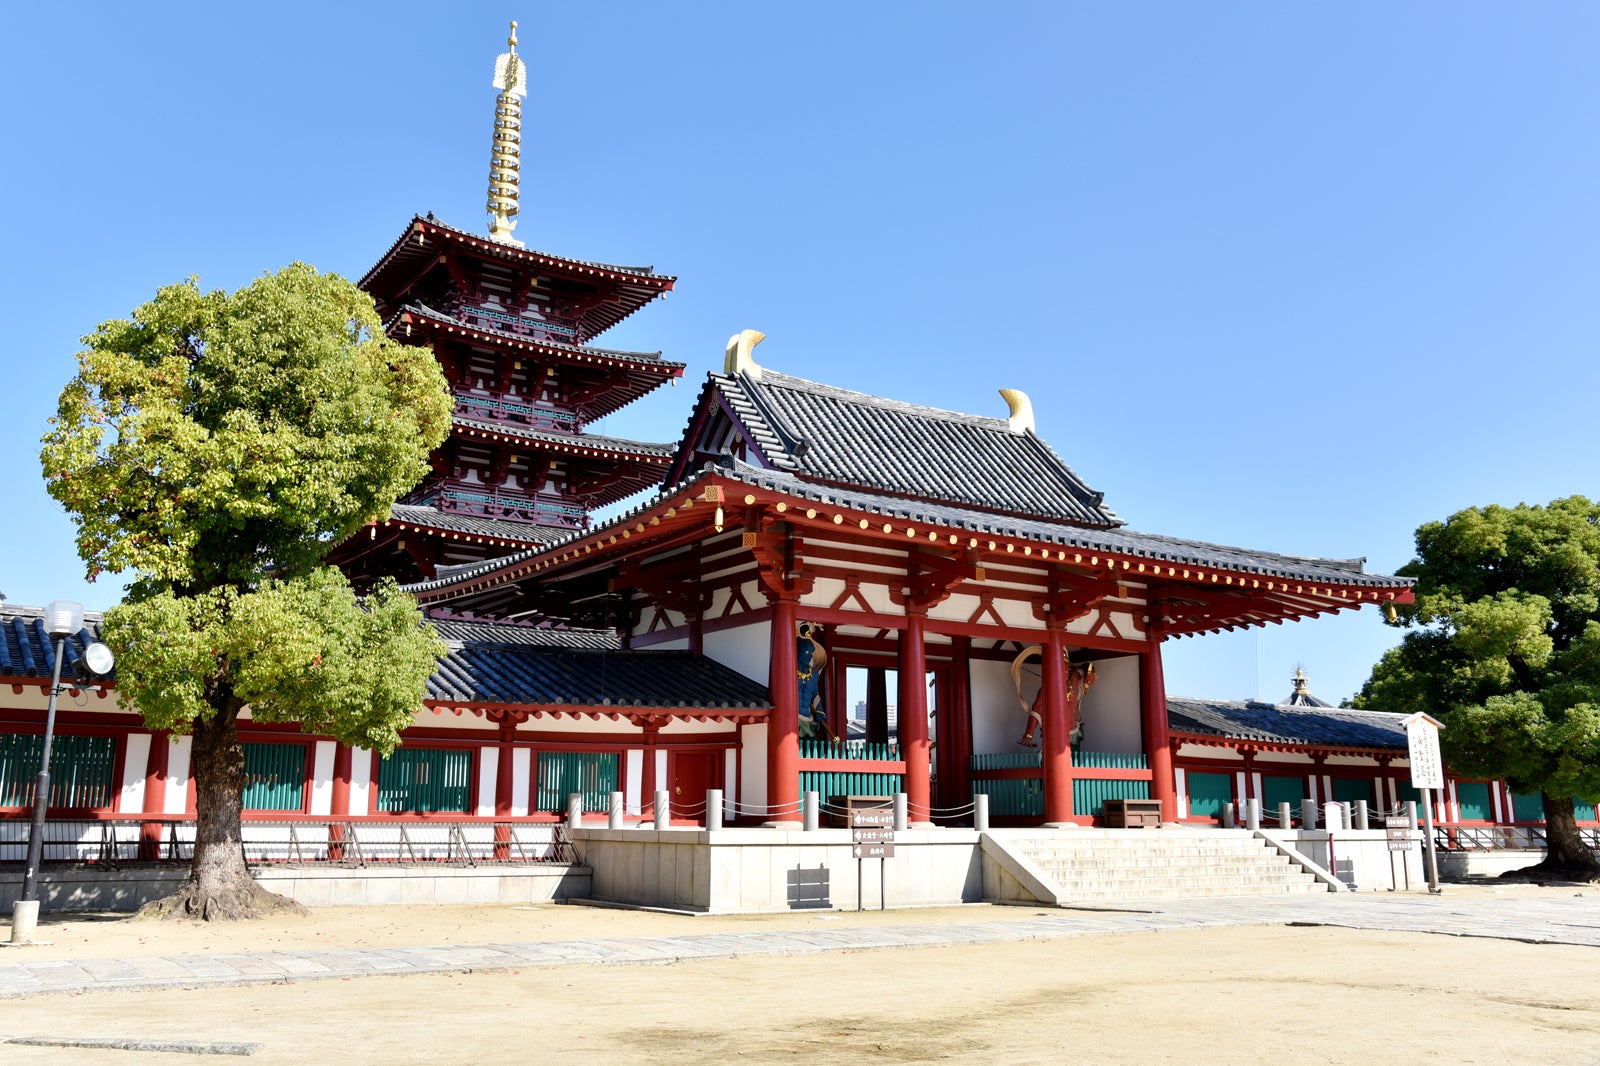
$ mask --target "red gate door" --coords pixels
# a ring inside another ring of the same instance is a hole
[[[671,781],[670,798],[673,822],[704,824],[705,818],[704,804],[706,790],[717,787],[717,752],[700,751],[696,752],[676,752],[671,755]]]

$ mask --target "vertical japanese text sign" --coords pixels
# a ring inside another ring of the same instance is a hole
[[[1404,718],[1401,723],[1407,730],[1412,787],[1419,789],[1443,789],[1445,782],[1439,743],[1439,733],[1442,723],[1424,713],[1417,713]]]

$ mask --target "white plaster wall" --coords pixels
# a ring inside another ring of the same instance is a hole
[[[128,734],[125,740],[123,777],[116,810],[122,813],[141,813],[143,808],[148,760],[153,735],[145,733]]]
[[[432,708],[424,707],[415,712],[413,719],[413,725],[425,728],[443,728],[467,730],[480,730],[498,732],[499,723],[489,721],[480,714],[469,711],[458,711],[454,708]]]
[[[1009,663],[985,660],[973,660],[970,664],[973,749],[975,754],[1017,751],[1016,741],[1023,733],[1026,714],[1019,705],[1009,670]]]
[[[332,814],[332,781],[336,750],[336,743],[332,741],[317,741],[313,749],[313,779],[309,814],[326,816]]]
[[[591,719],[586,715],[575,717],[555,717],[548,715],[530,719],[518,728],[518,739],[524,741],[538,737],[558,738],[563,734],[613,734],[634,737],[639,736],[639,729],[624,718],[613,720],[603,713],[598,719]],[[418,746],[425,746],[427,741],[418,741]]]
[[[1311,757],[1300,753],[1284,752],[1258,752],[1255,761],[1259,764],[1271,763],[1298,768],[1312,765]]]
[[[739,752],[732,747],[724,751],[724,808],[723,812],[725,821],[734,818],[737,812],[737,803],[741,801],[740,782],[738,772]]]
[[[624,812],[631,815],[638,815],[641,810],[640,796],[643,771],[643,751],[639,749],[628,749],[625,754],[626,763],[625,780]]]
[[[167,782],[163,813],[178,815],[185,813],[187,805],[187,793],[190,776],[190,759],[192,736],[172,737],[168,759]]]
[[[351,754],[351,777],[349,791],[349,811],[333,813],[365,816],[369,812],[370,800],[372,759],[370,750],[361,748],[353,748]]]
[[[492,817],[495,813],[495,798],[498,770],[498,748],[485,746],[479,748],[476,814],[480,817]]]
[[[1242,753],[1233,749],[1196,744],[1182,744],[1178,749],[1176,753],[1178,757],[1228,761],[1243,761],[1244,757]],[[1204,768],[1197,768],[1197,772],[1206,772]]]
[[[1324,763],[1329,766],[1345,766],[1371,768],[1377,765],[1376,760],[1367,756],[1345,755],[1328,755]]]
[[[1141,717],[1139,657],[1132,655],[1095,661],[1096,680],[1086,693],[1080,709],[1084,729],[1083,750],[1101,752],[1140,753],[1144,751]]]
[[[771,640],[771,624],[762,620],[745,626],[704,633],[703,641],[704,653],[709,658],[763,685],[768,684]]]
[[[764,807],[767,802],[766,755],[767,737],[767,725],[763,723],[743,725],[740,730],[742,757],[740,769],[739,798],[740,805],[745,808]]]
[[[731,726],[725,721],[710,720],[703,722],[690,719],[675,719],[661,728],[660,732],[662,736],[681,737],[706,734],[728,734]]]
[[[512,757],[512,797],[511,814],[515,817],[526,816],[529,812],[529,804],[531,788],[531,753],[528,748],[513,748]]]

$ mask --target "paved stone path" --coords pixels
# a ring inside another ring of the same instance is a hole
[[[1416,932],[1600,947],[1600,895],[1456,900],[1449,896],[1356,894],[1152,901],[1082,909],[1036,910],[1020,907],[1016,918],[918,925],[913,911],[901,912],[902,925],[650,937],[444,946],[78,959],[0,964],[0,997],[125,988],[195,987],[388,974],[415,974],[585,964],[649,964],[701,958],[798,955],[850,950],[978,944],[1130,932],[1263,924],[1330,926],[1379,931]]]

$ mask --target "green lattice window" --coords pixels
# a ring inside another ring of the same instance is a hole
[[[1456,797],[1461,821],[1492,821],[1493,813],[1489,785],[1483,782],[1456,782]]]
[[[115,740],[109,737],[57,736],[52,741],[50,794],[48,804],[49,808],[106,808],[112,806],[115,793]],[[34,803],[36,782],[43,750],[43,736],[31,734],[0,734],[0,807],[31,807]]]
[[[1304,777],[1270,776],[1263,776],[1262,781],[1263,803],[1263,817],[1269,813],[1275,817],[1281,803],[1289,803],[1292,811],[1298,813],[1307,798],[1308,785]]]
[[[600,811],[609,810],[610,794],[618,789],[618,757],[616,753],[542,752],[538,755],[537,789],[535,809],[541,811],[564,812],[570,793],[582,793],[585,810]]]
[[[300,811],[304,809],[304,788],[307,752],[306,744],[243,743],[246,783],[243,796],[244,809]]]
[[[1191,771],[1185,775],[1190,817],[1208,817],[1220,819],[1224,805],[1233,801],[1233,775],[1225,773],[1211,773]]]
[[[464,812],[469,810],[470,798],[471,752],[465,749],[414,749],[402,747],[381,761],[379,779],[378,810],[385,813],[418,812]]]
[[[1333,777],[1332,782],[1333,801],[1353,805],[1358,802],[1366,802],[1370,807],[1375,803],[1373,783],[1370,779]]]

